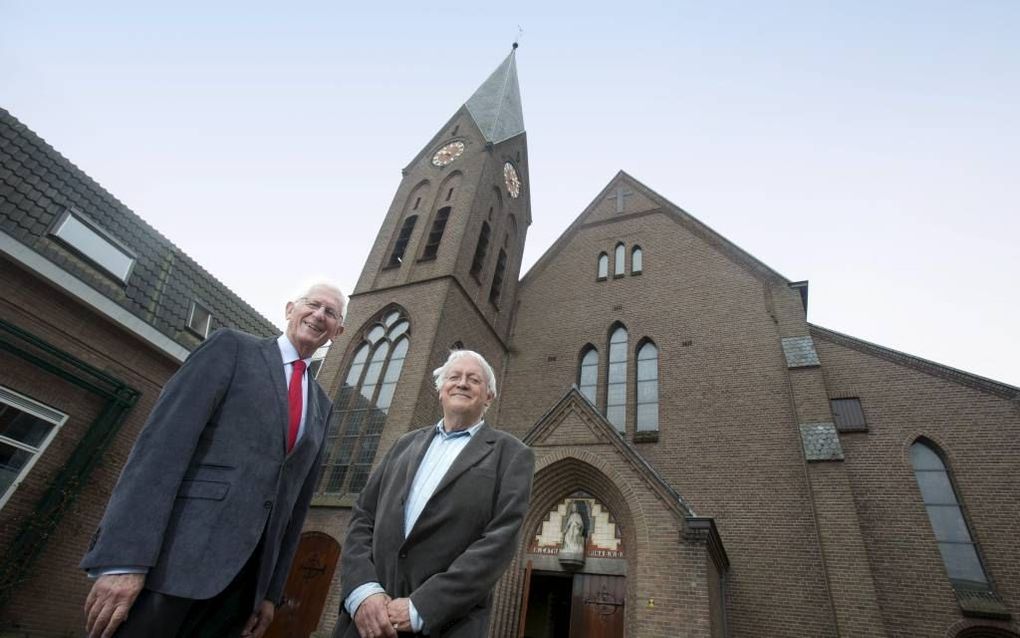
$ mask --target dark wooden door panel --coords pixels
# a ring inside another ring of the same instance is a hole
[[[265,634],[266,638],[307,638],[317,627],[326,599],[340,553],[340,545],[328,535],[317,532],[310,532],[302,535],[292,567],[285,586],[283,604],[277,609],[273,622]]]
[[[624,577],[586,574],[574,575],[571,610],[570,638],[623,638],[624,620],[624,606],[626,590]]]

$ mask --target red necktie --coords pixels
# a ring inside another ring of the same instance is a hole
[[[294,446],[298,435],[303,406],[303,402],[302,381],[306,366],[304,360],[298,359],[293,362],[292,374],[289,387],[288,399],[289,405],[289,425],[287,441],[287,453],[290,453]]]

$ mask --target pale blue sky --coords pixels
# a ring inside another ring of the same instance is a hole
[[[519,25],[525,29],[517,59],[528,135],[533,220],[524,265],[531,265],[621,168],[791,279],[811,281],[810,322],[1019,386],[1016,282],[1020,269],[1020,161],[1020,3],[1014,0],[785,2],[586,2],[442,3],[242,3],[36,2],[0,0],[0,103],[269,318],[279,322],[296,273],[269,257],[295,236],[310,233],[301,269],[335,278],[351,290],[406,164],[506,55]]]

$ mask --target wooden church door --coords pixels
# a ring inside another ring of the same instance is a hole
[[[340,545],[331,536],[318,532],[303,533],[284,590],[284,601],[276,611],[273,622],[265,634],[266,638],[307,638],[317,628],[340,553]]]
[[[613,576],[581,573],[574,575],[571,605],[570,638],[624,638],[624,603],[626,595],[625,578],[621,576]]]

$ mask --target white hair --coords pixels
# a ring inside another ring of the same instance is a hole
[[[316,288],[324,289],[335,295],[338,299],[340,305],[339,310],[341,318],[341,325],[346,315],[346,311],[348,300],[346,296],[336,284],[325,280],[312,280],[311,282],[298,289],[300,291],[289,301],[296,302],[306,297]]]
[[[497,395],[496,378],[493,369],[483,356],[476,352],[469,350],[454,350],[450,354],[445,363],[440,367],[434,370],[433,374],[436,390],[440,391],[448,370],[451,365],[458,360],[467,357],[475,360],[483,370],[488,391],[494,399]]]

